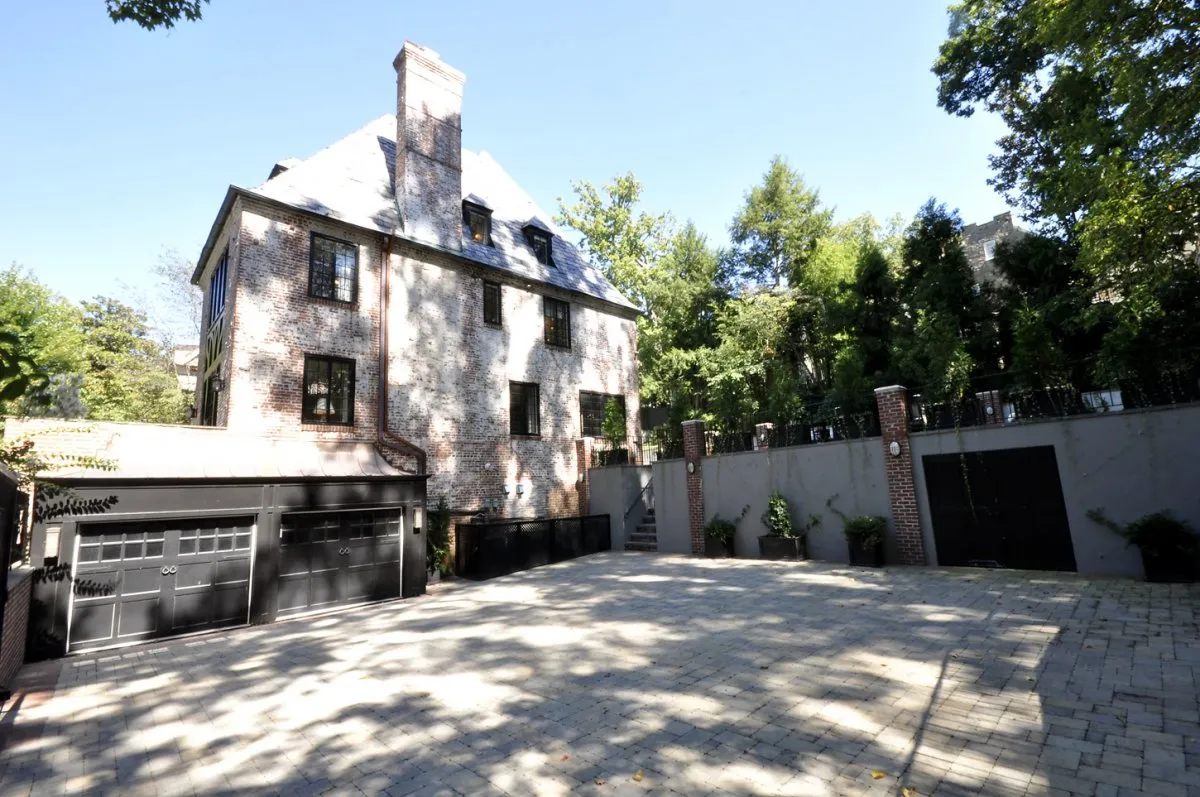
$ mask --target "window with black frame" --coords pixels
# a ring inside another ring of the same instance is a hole
[[[228,264],[229,252],[227,247],[223,252],[215,268],[209,283],[209,324],[222,315],[226,301]]]
[[[515,435],[540,435],[540,411],[539,388],[538,384],[528,383],[510,382],[510,434]]]
[[[220,377],[216,374],[212,374],[205,382],[202,396],[200,426],[217,426],[218,401],[219,393],[216,389],[216,381]]]
[[[302,421],[309,424],[353,425],[355,365],[353,360],[317,355],[306,355],[304,369]]]
[[[582,391],[580,397],[581,434],[585,437],[603,437],[603,424],[606,408],[609,401],[615,401],[619,406],[623,417],[625,413],[625,397],[621,395],[605,394]]]
[[[497,326],[502,326],[501,291],[501,287],[498,283],[483,281],[483,319],[486,324]]]
[[[313,233],[311,237],[309,294],[313,297],[346,303],[353,303],[356,298],[358,259],[358,248],[354,244]]]
[[[543,300],[544,322],[544,338],[546,344],[557,347],[570,348],[571,344],[570,313],[570,303],[550,298],[545,296]]]
[[[464,201],[463,206],[463,217],[464,229],[472,241],[489,246],[493,245],[491,235],[491,211],[485,207]]]

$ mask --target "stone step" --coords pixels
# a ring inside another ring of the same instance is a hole
[[[629,540],[634,542],[649,543],[656,543],[656,535],[653,533],[646,533],[638,531],[629,534]]]
[[[646,510],[645,515],[648,518],[653,518],[655,515],[655,510],[652,506]]]
[[[637,532],[643,533],[654,534],[656,533],[656,524],[643,522],[638,524],[636,528]]]
[[[625,544],[625,551],[646,552],[657,552],[657,545],[653,542],[641,542],[627,541]]]

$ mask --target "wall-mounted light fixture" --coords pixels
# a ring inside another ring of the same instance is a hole
[[[509,495],[510,491],[510,489],[509,485],[505,484],[502,486],[502,490],[505,495]]]
[[[211,379],[211,384],[213,391],[219,393],[223,391],[225,387],[224,379],[218,376]]]
[[[524,487],[523,483],[518,482],[516,486],[516,491],[518,496],[522,496],[524,493]]]
[[[890,454],[894,457],[898,457],[901,452],[901,446],[899,442],[894,440],[889,445],[889,450]]]

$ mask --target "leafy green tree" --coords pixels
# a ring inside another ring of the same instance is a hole
[[[655,265],[667,248],[671,232],[671,218],[666,215],[652,215],[638,209],[643,186],[631,173],[627,173],[598,189],[586,180],[571,184],[577,200],[569,206],[559,198],[560,211],[555,223],[572,228],[580,234],[579,247],[625,297],[642,309],[647,308],[647,292],[654,278]]]
[[[972,372],[999,368],[992,311],[985,292],[976,284],[961,241],[962,224],[957,214],[931,199],[922,208],[906,232],[902,248],[902,275],[900,285],[900,316],[897,331],[897,370],[909,384],[922,386],[935,399],[955,398],[965,393]]]
[[[832,211],[822,208],[818,191],[807,186],[801,175],[789,167],[782,157],[776,155],[763,178],[762,184],[751,189],[730,228],[732,245],[731,260],[738,276],[744,281],[754,284],[772,284],[777,287],[804,282],[805,268],[817,248],[818,241],[829,231],[832,223]]]
[[[97,420],[181,423],[187,419],[187,400],[173,375],[169,352],[152,338],[144,314],[116,300],[97,296],[93,301],[83,303],[83,332],[86,369],[82,387],[83,399],[89,410],[89,417]]]
[[[670,407],[672,422],[676,423],[703,412],[706,387],[700,368],[706,353],[717,345],[717,319],[720,309],[729,298],[730,290],[720,253],[709,247],[706,239],[689,221],[673,239],[667,254],[657,263],[656,278],[647,285],[647,315],[639,324],[639,374],[642,397],[648,404]]]
[[[1200,57],[1200,7],[1192,0],[1080,0],[1063,4],[1032,0],[965,0],[951,7],[952,27],[933,69],[940,80],[938,103],[950,113],[967,117],[980,108],[999,115],[1009,129],[992,161],[995,184],[1040,223],[1054,227],[1078,245],[1083,265],[1101,278],[1100,288],[1119,290],[1130,303],[1121,308],[1126,326],[1132,329],[1140,315],[1158,315],[1157,297],[1174,271],[1193,268],[1195,247],[1200,235],[1200,86],[1195,69]]]
[[[113,22],[132,21],[149,31],[161,27],[170,29],[180,20],[197,21],[201,19],[203,7],[209,0],[105,0],[107,13]]]
[[[69,380],[70,375],[81,373],[84,367],[79,309],[39,281],[33,275],[14,264],[0,272],[0,331],[12,336],[8,348],[11,358],[19,351],[22,372],[27,378],[37,373],[40,378],[26,382],[19,398],[0,399],[0,414],[28,415],[41,413],[53,403],[52,389]]]
[[[834,394],[842,404],[857,408],[866,403],[863,398],[869,391],[893,380],[893,324],[899,313],[898,287],[885,251],[872,238],[862,249],[855,267],[854,279],[838,312],[841,347],[834,362],[832,384]]]

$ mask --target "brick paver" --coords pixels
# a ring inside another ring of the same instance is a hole
[[[609,553],[484,583],[460,585],[423,599],[65,660],[53,698],[18,709],[0,765],[0,795],[61,793],[499,795],[897,794],[905,787],[917,794],[1200,795],[1198,587],[1015,572],[912,569],[867,570],[813,562],[792,564]]]

